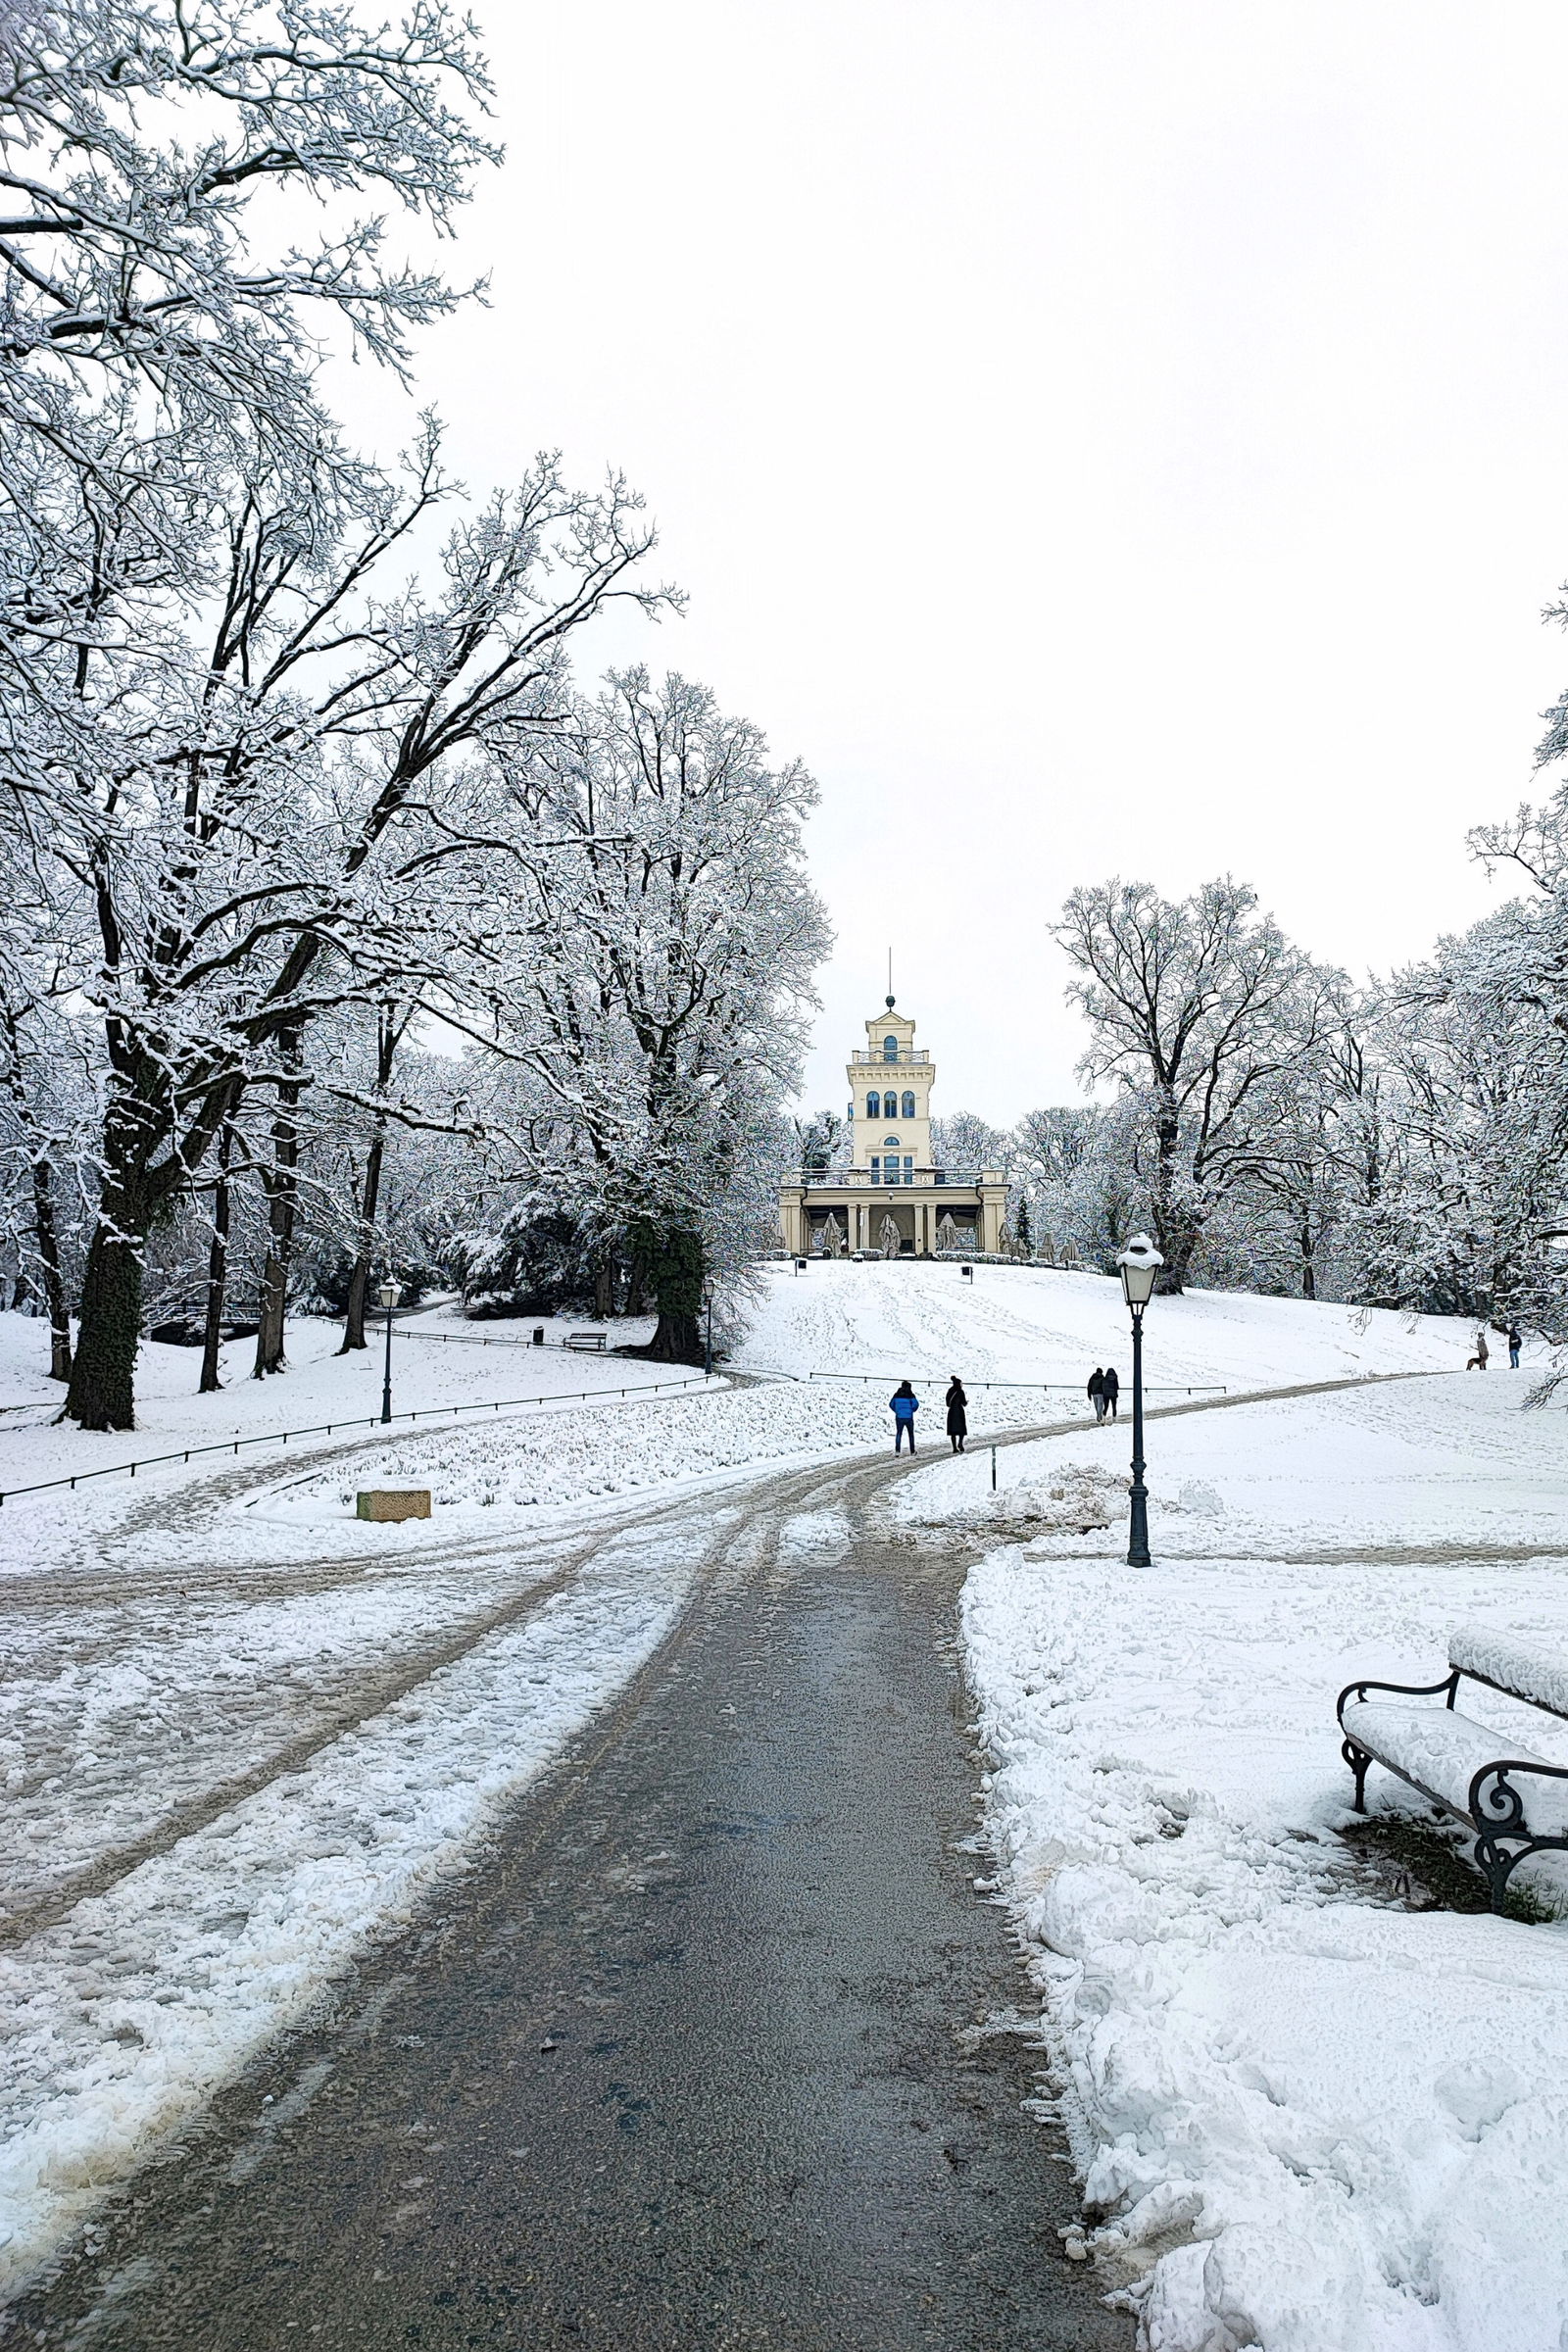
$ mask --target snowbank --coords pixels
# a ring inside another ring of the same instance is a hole
[[[987,1751],[986,1804],[1004,1892],[1038,1984],[1063,2118],[1084,2181],[1089,2249],[1131,2297],[1150,2352],[1560,2352],[1568,2320],[1568,1928],[1404,1909],[1375,1887],[1338,1835],[1351,1791],[1332,1706],[1355,1672],[1438,1681],[1454,1626],[1471,1624],[1568,1661],[1568,1484],[1556,1416],[1519,1413],[1519,1385],[1427,1383],[1303,1401],[1298,1449],[1280,1477],[1268,1475],[1282,1407],[1252,1407],[1158,1426],[1153,1571],[1126,1571],[1115,1533],[994,1550],[968,1580],[962,1626]],[[1380,1453],[1397,1496],[1416,1416],[1445,1470],[1442,1540],[1421,1559],[1367,1461]],[[1556,1763],[1568,1764],[1568,1727],[1473,1689],[1465,1705]],[[1482,1557],[1510,1489],[1555,1551],[1526,1562]],[[1200,1469],[1242,1506],[1212,1524],[1159,1513],[1157,1497]],[[1276,1549],[1335,1539],[1318,1561],[1221,1552],[1255,1510],[1265,1483]],[[909,1489],[909,1508],[962,1507],[967,1465],[943,1465]],[[1420,1811],[1412,1792],[1374,1769],[1371,1796],[1389,1809]],[[1022,1451],[1018,1475],[1035,1481],[1079,1439]]]

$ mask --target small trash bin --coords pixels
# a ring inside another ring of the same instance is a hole
[[[541,1347],[545,1345],[545,1330],[543,1326],[533,1328],[532,1337],[532,1346]]]

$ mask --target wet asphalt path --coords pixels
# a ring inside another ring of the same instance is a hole
[[[780,1476],[741,1503],[694,1505],[690,1531],[713,1562],[672,1640],[514,1812],[483,1861],[416,1931],[364,1965],[335,2021],[277,2048],[220,2100],[206,2129],[139,2180],[54,2281],[11,2308],[5,2340],[131,2352],[265,2352],[289,2343],[352,2352],[501,2345],[624,2352],[1126,2352],[1131,2323],[1102,2309],[1100,2282],[1063,2257],[1057,2232],[1079,2210],[1055,2142],[1020,2106],[1037,2086],[1042,2052],[1011,2034],[965,2032],[1020,2001],[1024,1986],[1000,1910],[975,1889],[975,1779],[953,1638],[963,1555],[884,1543],[862,1514],[892,1466]]]

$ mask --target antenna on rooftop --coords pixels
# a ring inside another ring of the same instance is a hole
[[[886,1000],[887,1008],[891,1010],[896,1003],[893,991],[893,973],[892,969],[893,957],[891,946],[888,950],[888,994]]]

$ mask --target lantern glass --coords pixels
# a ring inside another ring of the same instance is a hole
[[[1131,1308],[1145,1307],[1152,1295],[1162,1257],[1148,1236],[1140,1233],[1132,1237],[1118,1255],[1117,1264],[1126,1301]]]
[[[378,1296],[380,1304],[384,1310],[390,1312],[397,1304],[399,1294],[399,1286],[389,1281],[379,1287]]]

